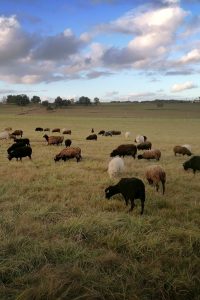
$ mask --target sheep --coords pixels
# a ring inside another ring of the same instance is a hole
[[[97,135],[96,134],[92,134],[88,136],[87,135],[86,140],[97,140]]]
[[[142,143],[146,141],[147,139],[147,137],[146,136],[138,135],[137,135],[134,142],[138,143]]]
[[[111,130],[113,131],[110,131],[112,135],[121,135],[121,131]]]
[[[123,144],[121,145],[120,145],[110,153],[111,158],[112,157],[117,156],[132,156],[135,160],[135,156],[137,153],[137,149],[135,145],[133,144]]]
[[[105,131],[106,130],[100,130],[98,134],[99,135],[104,135]]]
[[[39,127],[37,127],[36,126],[35,131],[41,131],[39,132],[43,131],[43,128]]]
[[[200,171],[200,156],[194,156],[187,161],[183,163],[183,166],[184,170],[192,169],[194,174],[195,174],[197,170]]]
[[[14,142],[17,143],[22,143],[22,141],[25,145],[29,145],[30,147],[30,140],[27,138],[23,138],[17,139],[19,138],[14,138]]]
[[[71,133],[71,130],[68,130],[64,128],[62,130],[62,134],[67,134],[71,135],[72,131]]]
[[[131,205],[131,207],[129,211],[132,211],[135,205],[134,200],[136,199],[140,199],[141,201],[141,215],[142,215],[144,211],[145,193],[145,186],[142,180],[134,177],[132,178],[122,178],[117,184],[113,186],[109,186],[109,187],[105,189],[105,196],[108,200],[109,199],[114,195],[121,193],[123,196],[127,206],[130,199]]]
[[[53,132],[60,132],[60,129],[58,128],[56,128],[51,131]]]
[[[4,132],[0,132],[0,140],[3,139],[9,139],[10,135],[9,135],[8,131],[2,131]]]
[[[12,128],[10,127],[8,127],[3,130],[5,131],[12,131]]]
[[[50,131],[50,128],[44,128],[44,131]]]
[[[147,141],[143,142],[137,145],[137,149],[140,150],[151,150],[152,144],[150,141]]]
[[[111,131],[106,131],[108,132],[104,132],[103,136],[112,136],[112,135]]]
[[[43,137],[45,138],[48,143],[48,145],[57,145],[62,144],[62,143],[64,139],[64,137],[62,136],[48,136],[46,133]]]
[[[18,148],[20,148],[26,146],[26,145],[23,141],[21,142],[15,143],[10,146],[7,150],[8,155],[9,154],[14,150]]]
[[[144,151],[144,153],[140,155],[138,155],[138,159],[148,159],[146,160],[153,159],[157,159],[155,160],[159,161],[161,156],[161,151],[157,149],[150,149],[152,150],[148,150]]]
[[[177,153],[180,154],[190,156],[192,155],[191,151],[187,148],[182,146],[177,145],[179,146],[175,146],[173,149],[175,157]]]
[[[65,141],[65,145],[66,147],[70,147],[72,142],[70,139],[66,139]]]
[[[22,130],[15,130],[15,131],[10,134],[16,136],[21,136],[22,138],[23,132]]]
[[[131,134],[130,132],[125,132],[125,139],[129,139]]]
[[[11,158],[16,158],[17,162],[19,157],[21,162],[22,161],[22,157],[26,157],[27,155],[31,160],[32,151],[31,147],[27,146],[22,146],[24,147],[17,148],[12,151],[8,154],[8,159],[11,160],[13,159]]]
[[[145,174],[147,180],[150,185],[155,185],[158,192],[159,188],[159,182],[163,183],[162,184],[163,194],[164,196],[165,190],[166,174],[164,170],[161,166],[157,165],[152,165],[147,168]]]
[[[65,161],[69,159],[76,158],[77,162],[78,162],[82,159],[81,154],[81,149],[78,147],[66,147],[68,148],[63,149],[60,153],[55,156],[54,159],[55,162],[59,161],[61,159]]]
[[[185,144],[181,146],[186,148],[191,152],[192,152],[192,148],[191,145],[187,144]]]
[[[108,166],[108,173],[110,177],[111,178],[116,176],[120,173],[124,171],[124,163],[123,159],[117,156],[118,157],[113,158],[109,163]]]

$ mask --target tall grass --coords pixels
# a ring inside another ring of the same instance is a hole
[[[153,299],[200,299],[199,265],[200,261],[200,236],[199,232],[200,218],[200,186],[199,175],[183,171],[182,164],[187,157],[175,157],[172,150],[174,145],[187,143],[192,145],[194,154],[200,155],[200,111],[199,106],[171,105],[158,109],[151,105],[139,105],[108,105],[96,107],[68,109],[55,112],[38,111],[25,108],[22,115],[18,108],[0,108],[0,129],[11,126],[15,129],[24,129],[24,137],[30,137],[33,152],[32,161],[25,157],[22,162],[8,161],[6,151],[12,141],[0,141],[0,240],[0,299],[106,299],[148,300]],[[145,183],[147,196],[144,215],[140,216],[140,204],[138,200],[132,213],[128,213],[124,201],[120,195],[114,197],[110,200],[105,199],[104,190],[108,185],[116,183],[120,178],[110,180],[107,171],[110,153],[118,144],[127,143],[123,136],[104,137],[98,136],[98,141],[86,141],[85,138],[93,127],[97,133],[101,129],[113,129],[132,132],[130,144],[138,133],[147,135],[155,148],[161,149],[162,153],[160,163],[166,171],[167,177],[166,192],[164,196],[148,186],[144,176],[144,171],[147,166],[156,162],[141,161],[126,157],[125,162],[126,169],[123,177],[140,177]],[[55,163],[53,158],[64,146],[47,146],[42,133],[33,131],[37,126],[71,128],[73,145],[81,146],[83,159],[79,164],[74,160]]]

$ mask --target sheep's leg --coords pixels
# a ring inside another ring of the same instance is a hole
[[[156,190],[158,193],[159,188],[159,184],[157,182],[156,186]]]
[[[124,197],[126,205],[127,207],[128,205],[128,198],[126,197]]]
[[[132,211],[135,206],[134,199],[131,199],[131,207],[129,211]]]
[[[141,216],[143,214],[144,210],[144,202],[145,201],[141,200]]]
[[[193,173],[195,176],[196,170],[196,169],[193,169]]]
[[[164,196],[165,190],[165,181],[162,181],[162,184],[163,194]]]
[[[29,159],[31,160],[32,159],[30,154]]]

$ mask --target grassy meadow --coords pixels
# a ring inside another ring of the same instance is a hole
[[[25,137],[30,138],[33,153],[31,162],[28,158],[23,158],[22,163],[15,160],[8,161],[6,151],[13,141],[0,140],[0,295],[0,299],[37,300],[69,299],[74,300],[84,299],[95,300],[164,300],[200,299],[200,173],[185,172],[181,164],[189,158],[180,156],[174,157],[173,150],[174,145],[191,144],[193,153],[200,156],[200,104],[167,104],[162,108],[158,108],[153,104],[107,104],[89,107],[72,107],[55,111],[47,111],[43,108],[33,107],[22,108],[13,106],[0,105],[0,131],[9,126],[15,129],[22,129]],[[120,194],[109,200],[105,199],[104,190],[107,186],[117,183],[120,178],[110,179],[107,172],[110,152],[121,143],[133,143],[137,134],[146,135],[152,143],[154,148],[161,149],[162,155],[159,163],[167,173],[166,194],[157,193],[153,187],[147,185],[144,175],[146,166],[157,163],[153,161],[138,160],[128,157],[124,158],[126,169],[120,177],[138,177],[144,181],[146,189],[146,199],[144,215],[140,216],[140,201],[136,200],[136,206],[130,214]],[[77,164],[75,160],[54,162],[53,157],[65,146],[48,146],[43,137],[44,132],[35,132],[35,127],[66,128],[72,130],[72,135],[64,138],[72,138],[72,145],[81,147],[83,160]],[[99,136],[97,141],[85,141],[86,136],[90,134],[92,127],[97,134],[99,130],[122,130],[122,136],[105,137]],[[127,142],[124,137],[125,131],[130,131],[132,135]]]

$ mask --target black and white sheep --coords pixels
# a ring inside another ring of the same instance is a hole
[[[111,131],[108,131],[104,132],[103,136],[112,136],[112,135]]]
[[[142,143],[146,141],[147,139],[147,137],[146,136],[138,135],[137,135],[134,142],[138,143]]]
[[[110,177],[111,178],[112,178],[118,175],[123,172],[125,167],[124,166],[124,160],[121,158],[117,156],[118,157],[115,157],[109,162],[108,167],[108,173]]]
[[[188,148],[178,145],[173,148],[174,154],[176,157],[176,154],[180,154],[190,156],[193,154],[191,152]]]
[[[151,150],[147,150],[143,152],[143,154],[138,155],[138,159],[146,159],[148,160],[153,159],[157,159],[155,160],[159,161],[161,156],[161,151],[157,149],[153,149]]]
[[[11,160],[13,159],[11,158],[16,158],[17,161],[19,157],[20,160],[22,160],[22,157],[26,157],[27,156],[31,159],[32,152],[32,148],[28,146],[24,146],[19,148],[18,148],[12,151],[8,154],[8,159]]]
[[[195,174],[197,170],[200,171],[200,156],[194,156],[187,161],[183,163],[183,166],[184,170],[192,169],[194,174]]]
[[[130,199],[131,205],[131,207],[129,211],[132,211],[135,205],[134,201],[136,200],[134,199],[140,199],[141,201],[141,213],[142,215],[144,211],[145,193],[145,186],[142,180],[134,177],[132,178],[122,178],[117,184],[113,186],[109,186],[109,187],[105,189],[105,196],[108,200],[109,199],[114,195],[121,193],[124,198],[127,206]]]
[[[112,157],[117,156],[132,156],[135,160],[135,156],[137,153],[137,147],[133,144],[123,144],[121,145],[120,145],[115,149],[111,152],[110,156]]]
[[[164,170],[161,166],[157,165],[154,165],[150,166],[146,169],[145,174],[147,180],[150,185],[155,185],[158,192],[159,188],[159,184],[160,182],[162,183],[163,195],[165,192],[165,186],[166,178],[166,174]]]

